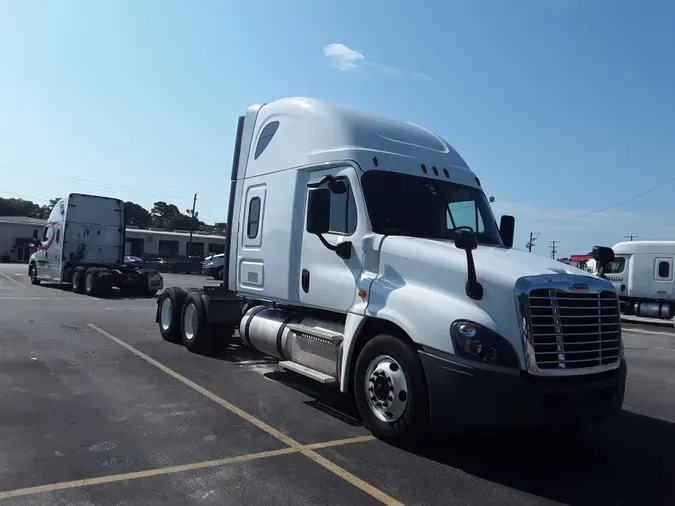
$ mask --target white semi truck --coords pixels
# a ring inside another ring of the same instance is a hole
[[[608,264],[605,273],[608,279],[614,284],[620,299],[622,310],[625,314],[646,317],[672,320],[675,315],[675,274],[674,270],[675,254],[675,241],[624,241],[616,244],[613,248],[616,255],[616,259]]]
[[[43,282],[70,285],[74,292],[95,296],[104,296],[116,287],[126,294],[153,296],[163,287],[163,279],[157,271],[124,264],[125,231],[124,204],[120,199],[74,193],[57,202],[50,214],[41,239],[34,233],[33,241],[39,249],[29,259],[28,273],[32,284],[37,285]]]
[[[353,395],[365,425],[378,437],[392,440],[409,438],[429,427],[461,424],[484,429],[523,428],[544,425],[571,424],[616,413],[622,406],[626,373],[616,290],[608,280],[545,258],[512,249],[515,219],[504,215],[498,227],[478,178],[450,145],[429,130],[408,122],[396,121],[311,98],[290,98],[251,107],[239,118],[232,169],[223,286],[188,290],[168,287],[158,299],[156,318],[162,338],[201,352],[231,338],[236,331],[247,346],[278,359],[281,367]],[[611,248],[595,247],[595,257],[604,264],[614,258]]]

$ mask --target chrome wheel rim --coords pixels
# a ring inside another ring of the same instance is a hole
[[[168,330],[171,324],[172,316],[172,304],[170,298],[167,297],[163,300],[161,308],[160,319],[161,326],[164,331]]]
[[[196,308],[193,303],[189,303],[185,309],[184,318],[184,335],[187,340],[190,341],[193,339],[197,332],[198,328],[198,324]]]
[[[91,291],[93,287],[94,279],[93,280],[94,276],[91,273],[87,275],[85,279],[85,286],[87,291]]]
[[[382,355],[372,360],[366,372],[365,393],[368,404],[372,412],[379,420],[389,423],[394,422],[400,418],[406,410],[408,399],[408,388],[404,372],[399,363],[390,356]]]

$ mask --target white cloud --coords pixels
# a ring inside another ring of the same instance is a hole
[[[413,72],[412,75],[413,77],[427,81],[432,79],[428,76],[422,73],[417,72]]]
[[[344,44],[338,43],[335,43],[324,46],[323,53],[331,62],[333,66],[342,71],[348,71],[363,67],[373,68],[379,72],[393,76],[406,76],[421,80],[428,81],[432,78],[419,72],[403,72],[391,66],[368,61],[364,55],[358,51],[352,49]]]
[[[324,46],[324,55],[332,60],[332,64],[337,68],[344,71],[348,71],[357,68],[361,62],[365,59],[364,55],[357,51],[351,49],[343,44],[335,43]]]

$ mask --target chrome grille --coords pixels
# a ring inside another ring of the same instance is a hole
[[[621,337],[620,318],[618,298],[615,292],[606,290],[595,293],[575,293],[558,289],[536,288],[529,292],[528,338],[533,349],[537,367],[541,370],[577,369],[607,365],[618,361],[621,354]]]

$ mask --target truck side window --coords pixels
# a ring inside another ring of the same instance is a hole
[[[254,159],[258,159],[258,158],[266,148],[269,144],[272,138],[275,134],[279,126],[279,121],[273,121],[264,127],[260,135],[254,156]]]
[[[339,234],[350,235],[355,232],[357,223],[357,217],[356,206],[354,198],[349,182],[346,178],[341,178],[347,187],[347,191],[342,194],[331,193],[330,211],[329,228],[329,232]]]
[[[658,276],[661,278],[668,278],[670,274],[670,266],[668,262],[664,261],[660,261],[658,267]]]
[[[472,201],[454,202],[450,202],[448,205],[447,222],[447,228],[451,229],[462,226],[468,226],[477,233],[485,233],[485,228],[483,222],[481,213],[477,209],[475,201],[471,200]]]
[[[260,197],[255,197],[251,199],[249,205],[247,227],[247,235],[249,239],[257,238],[258,233],[260,217],[260,213],[261,201]]]
[[[43,242],[47,241],[48,237],[48,231],[49,233],[50,226],[46,226],[44,230],[42,242],[43,240]]]
[[[60,244],[61,230],[59,227],[56,232],[56,236],[55,240],[56,244]]]

